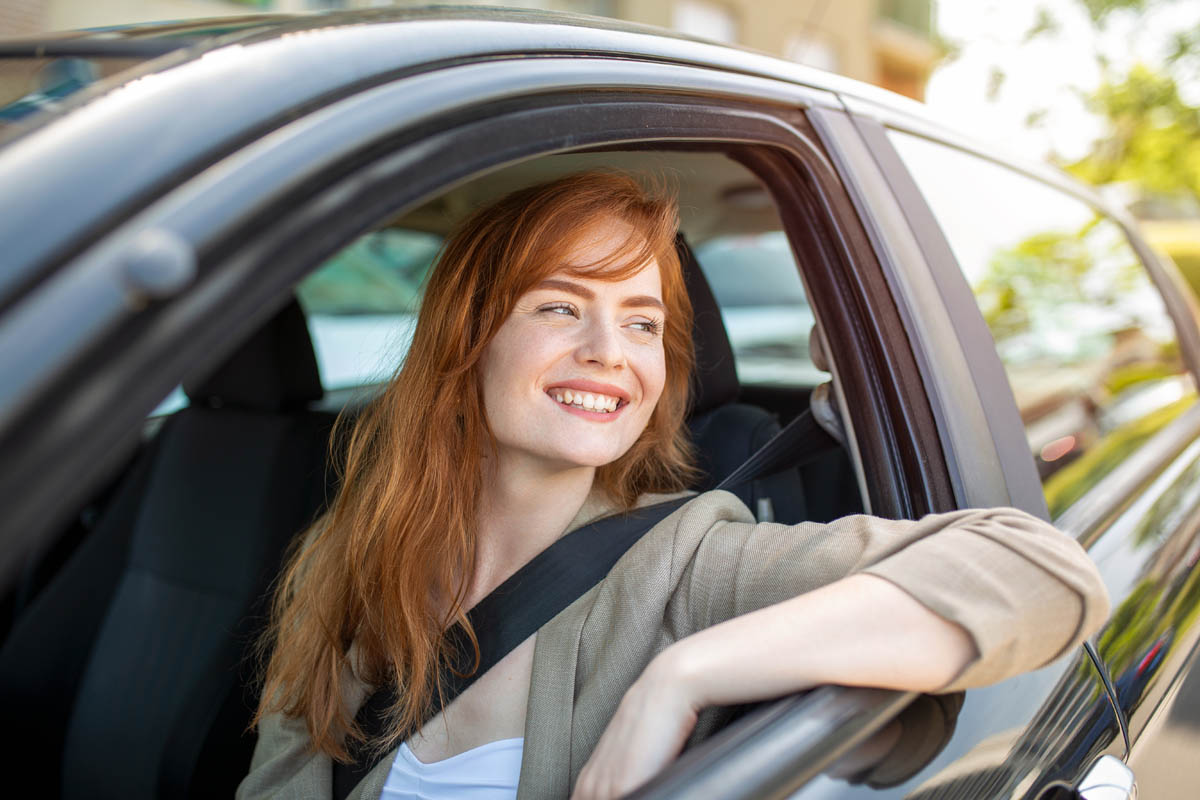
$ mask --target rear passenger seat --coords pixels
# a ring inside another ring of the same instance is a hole
[[[303,313],[293,301],[208,378],[186,388],[192,405],[171,416],[123,480],[89,536],[18,621],[0,652],[0,704],[10,732],[8,755],[19,768],[4,777],[8,790],[28,780],[31,795],[69,798],[228,797],[247,768],[254,737],[243,732],[256,699],[248,689],[254,666],[245,657],[266,616],[264,598],[289,541],[317,515],[327,496],[326,451],[333,414],[307,410],[323,394]]]

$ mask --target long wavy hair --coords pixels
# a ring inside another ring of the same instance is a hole
[[[591,171],[515,192],[470,217],[447,241],[430,278],[407,359],[384,390],[353,423],[344,454],[339,461],[340,489],[330,509],[295,545],[275,593],[271,623],[260,645],[269,655],[255,724],[270,712],[304,719],[314,748],[343,761],[366,739],[347,708],[342,693],[349,672],[374,687],[395,682],[398,701],[390,711],[389,736],[367,744],[388,751],[421,725],[441,700],[440,669],[463,663],[443,635],[454,623],[463,626],[477,663],[478,646],[462,605],[475,572],[477,499],[483,490],[483,460],[496,446],[485,412],[479,376],[481,356],[521,296],[545,278],[559,271],[601,279],[624,280],[655,258],[660,268],[665,315],[664,342],[667,382],[645,430],[626,454],[597,470],[596,481],[619,507],[629,508],[640,494],[684,489],[696,474],[684,424],[692,362],[692,314],[675,245],[677,211],[674,199],[661,189],[647,190],[638,180],[620,173]],[[606,219],[628,223],[631,232],[624,245],[596,264],[567,264],[568,255],[589,223]]]

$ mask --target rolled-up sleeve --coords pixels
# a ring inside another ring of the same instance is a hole
[[[1108,595],[1093,562],[1076,542],[1044,521],[1015,509],[966,510],[930,515],[914,521],[855,515],[829,523],[761,524],[726,508],[731,502],[714,491],[689,506],[711,501],[714,507],[680,519],[677,560],[689,623],[699,629],[815,589],[857,572],[870,574],[891,582],[942,618],[960,625],[976,644],[977,656],[941,692],[989,684],[1043,665],[1080,645],[1109,615]],[[692,538],[688,525],[707,525],[702,535]]]
[[[1108,596],[1094,564],[1077,542],[1037,518],[1012,508],[959,512],[951,524],[908,545],[861,571],[889,580],[938,615],[963,627],[974,641],[979,656],[942,690],[949,691],[989,684],[1048,663],[1076,648],[1103,624],[1110,611]]]

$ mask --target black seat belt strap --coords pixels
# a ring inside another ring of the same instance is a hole
[[[795,418],[717,485],[716,489],[725,489],[780,472],[786,469],[802,466],[841,446],[839,442],[826,432],[817,422],[811,410],[807,410]]]

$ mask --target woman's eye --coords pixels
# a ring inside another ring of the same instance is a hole
[[[573,316],[577,317],[578,313],[573,305],[565,303],[557,303],[543,306],[539,310],[543,312],[565,316]]]
[[[661,329],[661,322],[652,319],[648,320],[639,320],[631,323],[631,327],[649,333],[657,335]]]

